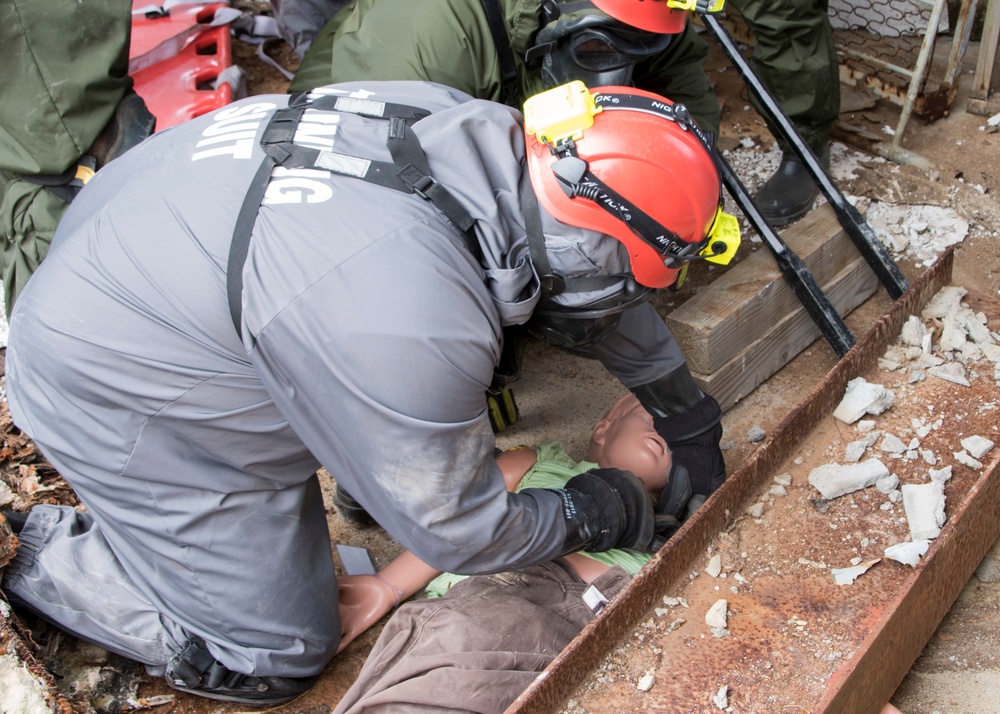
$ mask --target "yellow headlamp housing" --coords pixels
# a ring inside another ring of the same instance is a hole
[[[582,81],[575,80],[568,83],[540,93],[528,98],[524,104],[525,132],[535,136],[542,142],[554,146],[569,140],[581,139],[584,131],[594,124],[593,117],[604,110],[596,105],[594,97]]]
[[[725,4],[725,0],[666,0],[667,8],[689,11],[693,11],[705,13],[717,13],[722,11]]]
[[[704,256],[706,261],[722,265],[729,265],[741,243],[741,233],[738,219],[734,216],[724,212],[720,206],[717,211],[712,224],[708,232],[708,240],[705,248],[699,252],[699,256]]]

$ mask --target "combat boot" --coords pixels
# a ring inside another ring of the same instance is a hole
[[[118,105],[112,118],[95,141],[89,153],[96,159],[96,168],[100,169],[105,165],[140,143],[155,131],[156,118],[148,109],[142,97],[133,91],[128,91]]]
[[[798,220],[809,212],[818,194],[819,189],[807,167],[798,156],[791,152],[783,152],[780,164],[775,172],[755,194],[754,200],[762,215],[772,226],[781,227]],[[825,171],[829,166],[829,145],[825,143],[816,153]]]

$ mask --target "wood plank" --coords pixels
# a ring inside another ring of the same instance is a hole
[[[703,374],[713,374],[760,337],[762,326],[773,325],[787,315],[800,308],[801,304],[782,276],[773,256],[764,247],[746,258],[666,317],[665,321],[675,336],[692,370]],[[858,256],[858,252],[841,227],[832,208],[824,204],[784,231],[782,239],[800,257],[820,286],[830,281]]]
[[[763,336],[751,344],[712,374],[691,373],[702,390],[714,397],[725,411],[779,370],[798,354],[820,337],[821,333],[804,308],[800,306],[780,320]],[[879,286],[878,278],[860,255],[822,288],[839,314],[847,314],[875,293]]]
[[[969,94],[972,98],[980,100],[988,100],[990,91],[992,75],[996,57],[998,39],[1000,39],[1000,0],[989,0],[983,29],[981,37],[979,54],[973,84]]]

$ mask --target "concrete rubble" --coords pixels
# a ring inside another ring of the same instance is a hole
[[[898,562],[915,567],[921,558],[929,549],[930,541],[925,539],[899,543],[884,549],[884,553],[885,557]]]
[[[905,484],[901,487],[903,504],[912,540],[935,539],[946,522],[944,484],[941,480],[922,484]]]
[[[878,458],[872,458],[857,464],[826,464],[813,469],[810,473],[808,479],[809,484],[818,490],[825,499],[829,500],[874,485],[880,479],[889,475],[889,470]]]
[[[705,622],[709,627],[715,637],[722,637],[730,633],[727,631],[728,619],[728,602],[724,599],[718,599],[706,613],[705,618]]]
[[[836,585],[842,586],[851,584],[859,577],[880,561],[880,559],[875,559],[856,564],[845,568],[833,568],[830,572]]]
[[[894,392],[880,385],[867,382],[863,377],[857,377],[848,383],[844,397],[832,415],[844,423],[853,424],[867,414],[876,415],[881,414],[892,406],[894,399]]]

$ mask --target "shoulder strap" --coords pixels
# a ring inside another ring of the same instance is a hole
[[[254,225],[274,168],[279,165],[288,168],[317,168],[407,193],[415,194],[435,205],[462,233],[467,247],[479,261],[483,256],[474,231],[475,219],[450,191],[431,176],[428,162],[418,138],[410,129],[410,125],[429,115],[427,110],[411,106],[336,95],[321,96],[309,101],[303,93],[291,97],[288,108],[275,111],[261,135],[260,145],[266,154],[248,188],[235,223],[227,264],[227,295],[231,317],[237,332],[241,335],[243,281],[242,274]],[[387,147],[394,161],[389,163],[295,145],[292,139],[306,109],[346,112],[389,121]]]
[[[518,101],[518,89],[516,81],[517,74],[512,50],[499,0],[481,0],[482,7],[493,39],[496,51],[501,75],[502,91],[502,102],[512,105]]]

